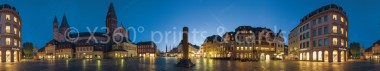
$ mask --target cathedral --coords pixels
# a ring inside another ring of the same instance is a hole
[[[105,24],[107,29],[103,32],[94,32],[90,31],[88,32],[84,32],[72,33],[71,30],[74,27],[70,27],[69,23],[66,17],[66,15],[64,15],[62,20],[60,24],[60,26],[58,26],[59,24],[57,19],[55,16],[53,23],[53,39],[47,43],[44,47],[39,50],[38,55],[40,59],[51,58],[57,58],[61,59],[68,58],[116,58],[131,57],[136,56],[132,53],[128,54],[128,50],[132,52],[135,50],[130,50],[128,49],[135,48],[136,48],[136,45],[132,43],[129,39],[129,34],[122,24],[121,23],[118,27],[117,23],[118,23],[116,14],[114,8],[113,4],[111,3],[109,7],[107,12]],[[123,44],[123,45],[127,44],[129,45],[123,46],[119,44]]]

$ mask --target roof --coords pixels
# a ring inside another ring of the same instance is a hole
[[[60,28],[69,28],[70,27],[67,21],[66,16],[65,14],[64,14],[61,24]]]
[[[8,4],[4,4],[0,5],[0,10],[7,9],[9,9],[17,12],[18,13],[15,7],[13,7]]]
[[[207,37],[204,42],[221,42],[222,41],[222,37],[218,35],[213,35],[208,37]]]
[[[117,19],[116,14],[114,8],[113,3],[110,3],[110,5],[108,9],[107,16],[105,17],[109,18],[108,17]]]
[[[299,26],[300,25],[305,21],[318,14],[322,12],[323,12],[327,11],[331,9],[335,9],[340,10],[343,14],[347,14],[346,13],[341,6],[339,6],[335,4],[328,4],[330,5],[326,5],[319,8],[311,12],[305,16],[299,21],[301,21],[300,24],[296,25]],[[297,28],[294,28],[290,31],[292,31]]]
[[[135,45],[157,45],[152,41],[146,41],[144,42],[139,42]]]
[[[102,32],[81,32],[79,33],[72,33],[69,35],[71,38],[78,37],[88,37],[92,35],[92,34],[96,37],[107,37],[103,34],[106,34]]]

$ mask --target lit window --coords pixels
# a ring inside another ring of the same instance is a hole
[[[344,18],[342,16],[341,18],[341,22],[344,22]]]
[[[346,30],[345,36],[348,37],[348,34]]]
[[[237,50],[239,50],[239,47],[237,47]]]
[[[337,45],[338,44],[337,41],[338,39],[337,38],[333,38],[333,45]]]
[[[10,26],[6,26],[6,33],[10,33]]]
[[[19,31],[18,33],[19,37],[21,37],[21,33]]]
[[[250,48],[251,51],[252,49],[252,47],[248,47]]]
[[[333,20],[337,20],[337,15],[335,13],[333,16]]]
[[[341,39],[341,46],[344,46],[344,41],[345,40]]]
[[[14,34],[17,34],[17,28],[14,28]]]
[[[10,20],[10,15],[8,13],[6,16],[6,20]]]
[[[348,47],[348,41],[346,41],[346,47]]]
[[[347,24],[349,23],[345,22],[346,25],[349,25]]]
[[[19,43],[18,47],[21,47],[21,41],[19,41]]]
[[[6,38],[6,45],[10,45],[11,43],[10,42],[10,38]]]
[[[17,46],[17,39],[14,39],[14,46]]]
[[[246,48],[245,46],[245,50],[248,50],[247,46]]]
[[[341,34],[344,34],[344,30],[345,29],[341,28]]]
[[[18,22],[18,25],[20,25],[20,22]]]
[[[337,33],[337,26],[333,26],[332,31],[333,29],[333,33]]]
[[[17,18],[15,16],[14,18],[14,22],[17,22]]]

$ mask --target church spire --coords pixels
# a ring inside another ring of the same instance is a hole
[[[114,31],[117,27],[117,21],[116,14],[114,8],[113,3],[110,3],[110,6],[109,6],[106,18],[106,26],[108,29],[109,30],[105,30],[111,34],[108,35],[112,35]]]
[[[114,8],[113,3],[111,3],[108,9],[107,16],[107,18],[112,18],[117,19],[116,16],[116,14]]]
[[[54,23],[58,23],[57,17],[55,15],[53,23],[56,24]]]
[[[69,28],[69,25],[66,18],[66,15],[64,14],[60,27],[61,28]]]

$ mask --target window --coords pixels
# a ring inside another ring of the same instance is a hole
[[[17,39],[14,39],[13,43],[14,41],[14,46],[17,46]]]
[[[328,27],[326,25],[323,30],[324,30],[324,34],[328,34]]]
[[[346,47],[348,47],[348,41],[346,41]]]
[[[345,36],[348,37],[348,34],[346,30]]]
[[[337,26],[333,26],[332,31],[333,29],[333,33],[337,33]]]
[[[345,21],[345,25],[348,25],[347,21],[346,23]]]
[[[14,17],[14,22],[17,22],[18,21],[16,17]]]
[[[252,47],[249,47],[249,50],[252,50]]]
[[[322,23],[322,19],[320,18],[318,18],[318,24],[321,24]]]
[[[345,40],[341,39],[341,46],[344,46],[344,41]]]
[[[333,38],[333,45],[337,45],[338,44],[337,41],[338,39],[337,38]]]
[[[341,28],[341,34],[344,35],[344,30],[345,29]]]
[[[335,14],[333,14],[333,20],[337,20],[337,15]]]
[[[17,28],[14,28],[14,34],[17,34]]]
[[[317,46],[316,45],[316,40],[314,40],[313,43],[313,47]]]
[[[328,46],[329,44],[328,45],[329,41],[328,43],[328,38],[325,38],[324,41],[324,46]]]
[[[21,37],[21,33],[19,32],[18,31],[18,36]]]
[[[237,47],[237,50],[239,50],[239,47]]]
[[[327,22],[328,20],[328,16],[326,16],[328,15],[324,16],[324,22]]]
[[[10,15],[8,14],[6,14],[6,20],[10,20]]]
[[[6,38],[6,45],[10,45],[11,43],[10,42],[10,38]]]
[[[322,35],[322,28],[318,28],[318,35]]]
[[[313,20],[313,25],[317,24],[316,23],[316,20]]]
[[[309,36],[309,32],[306,33],[306,38],[307,38],[311,37]]]
[[[306,42],[306,47],[309,47],[309,41]]]
[[[309,29],[309,24],[310,23],[306,24],[306,29]]]
[[[322,39],[319,39],[318,42],[318,46],[322,46]]]
[[[340,18],[342,23],[343,21],[344,23],[344,18],[343,17]]]
[[[10,33],[10,26],[6,26],[6,33]]]
[[[313,30],[313,36],[316,36],[316,30]]]

